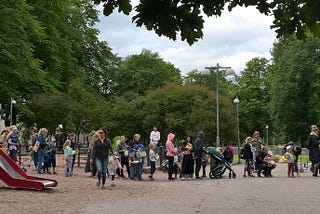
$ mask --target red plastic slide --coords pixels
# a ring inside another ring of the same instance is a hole
[[[57,182],[56,180],[44,178],[29,176],[12,160],[1,150],[0,151],[0,180],[1,180],[6,184],[11,187],[24,189],[39,190],[43,190],[44,188],[57,186]]]

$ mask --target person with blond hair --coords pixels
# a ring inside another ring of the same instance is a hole
[[[318,133],[319,135],[319,130],[317,126],[316,125],[312,125],[311,127],[311,131],[308,139],[308,143],[307,147],[309,150],[309,158],[312,164],[310,169],[313,174],[314,178],[318,176],[318,172],[320,165],[320,149],[319,144],[320,146],[319,139],[320,139]]]
[[[244,152],[244,154],[245,164],[243,177],[256,177],[252,174],[254,167],[254,159],[253,161],[254,155],[251,142],[252,141],[251,137],[247,137],[245,141]]]
[[[17,127],[13,127],[11,133],[8,135],[7,142],[8,145],[7,146],[9,150],[9,156],[12,160],[16,161],[16,156],[18,151],[18,147],[19,147],[21,143],[19,138],[18,129]]]
[[[66,162],[66,165],[64,173],[66,177],[72,177],[73,175],[73,170],[72,165],[73,159],[73,155],[76,154],[76,151],[71,148],[71,140],[66,140],[63,146],[64,154]]]
[[[113,153],[113,150],[111,145],[111,141],[107,138],[107,132],[105,128],[100,128],[98,131],[98,137],[94,142],[90,160],[91,162],[95,161],[98,173],[98,181],[96,184],[97,188],[101,186],[102,189],[105,189],[106,177],[107,168],[109,152]]]
[[[38,139],[39,143],[39,147],[37,152],[38,156],[38,163],[37,168],[38,174],[43,174],[42,170],[43,166],[45,150],[46,143],[45,138],[48,132],[46,128],[42,128],[39,130]]]

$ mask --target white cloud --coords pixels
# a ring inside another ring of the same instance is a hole
[[[164,60],[172,63],[185,74],[194,69],[202,70],[207,66],[212,66],[218,63],[224,66],[230,66],[238,73],[245,68],[245,63],[254,57],[263,57],[270,58],[270,53],[275,37],[275,33],[270,28],[273,18],[260,14],[254,7],[248,8],[236,8],[231,12],[224,11],[222,17],[206,17],[203,30],[204,34],[203,39],[190,46],[186,42],[178,41],[172,41],[165,37],[160,37],[152,31],[148,31],[143,27],[137,27],[131,21],[131,17],[121,14],[115,13],[108,17],[101,16],[101,22],[96,26],[100,31],[100,39],[108,42],[113,51],[123,57],[133,54],[139,54],[143,48],[159,53]]]

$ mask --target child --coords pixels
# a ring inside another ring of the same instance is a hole
[[[154,149],[155,149],[155,145],[154,143],[150,143],[149,146],[149,155],[150,167],[151,167],[149,176],[149,180],[152,180],[150,181],[154,180],[153,175],[155,171],[156,165],[156,155]]]
[[[287,159],[288,166],[288,170],[287,174],[289,178],[293,178],[295,177],[294,174],[294,162],[293,151],[293,147],[291,146],[287,146],[286,150],[288,151],[285,154],[286,159]]]
[[[32,164],[34,164],[33,159],[34,159],[34,155],[33,146],[29,146],[28,149],[29,150],[28,157],[28,167],[31,167]]]
[[[136,149],[132,148],[130,149],[129,160],[129,164],[130,174],[130,178],[131,180],[135,180],[136,172],[136,166],[139,161],[137,160],[136,155]]]
[[[45,145],[44,155],[43,164],[43,173],[48,173],[49,175],[49,156],[48,149],[48,145]]]
[[[114,182],[116,172],[118,168],[121,169],[122,169],[121,165],[118,159],[119,158],[118,153],[115,152],[111,157],[108,164],[108,169],[109,173],[111,176],[111,186],[116,186]]]
[[[205,154],[203,154],[202,159],[201,166],[202,164],[202,173],[203,171],[202,177],[205,178],[206,178],[206,167],[208,164],[208,156]]]
[[[66,160],[65,175],[67,177],[72,177],[73,173],[72,174],[72,169],[73,155],[77,153],[76,152],[75,150],[72,150],[71,146],[70,148],[71,144],[71,140],[66,140],[63,147],[64,151],[64,155]]]
[[[53,172],[53,174],[57,174],[55,170],[56,164],[56,140],[53,138],[50,143],[49,147],[48,148],[49,159],[48,166],[50,169],[52,166]],[[50,170],[49,169],[48,173],[51,174]]]
[[[136,165],[136,172],[138,181],[142,181],[142,175],[143,169],[144,159],[146,156],[146,152],[145,152],[143,144],[138,144],[138,149],[136,153],[136,158],[137,158],[139,162]]]
[[[298,177],[300,177],[299,169],[298,164],[299,155],[301,154],[301,148],[297,146],[296,147],[295,145],[293,154],[294,158],[294,170],[297,174]]]

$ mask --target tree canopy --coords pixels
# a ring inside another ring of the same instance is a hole
[[[104,8],[103,13],[107,16],[114,12],[116,8],[121,12],[127,15],[134,9],[136,15],[131,19],[138,27],[145,26],[148,30],[152,30],[160,36],[165,36],[171,39],[176,40],[179,33],[182,41],[186,40],[190,45],[197,41],[203,37],[203,26],[204,20],[203,15],[212,16],[220,16],[226,7],[230,11],[234,8],[240,6],[255,6],[262,14],[275,17],[271,28],[275,29],[279,37],[286,35],[291,35],[294,33],[300,38],[304,38],[308,32],[312,32],[315,36],[320,37],[320,1],[301,0],[299,1],[277,0],[268,1],[268,0],[188,0],[140,0],[138,5],[133,8],[133,3],[129,0],[116,0],[112,1],[106,0],[94,0],[95,4],[103,3]]]

